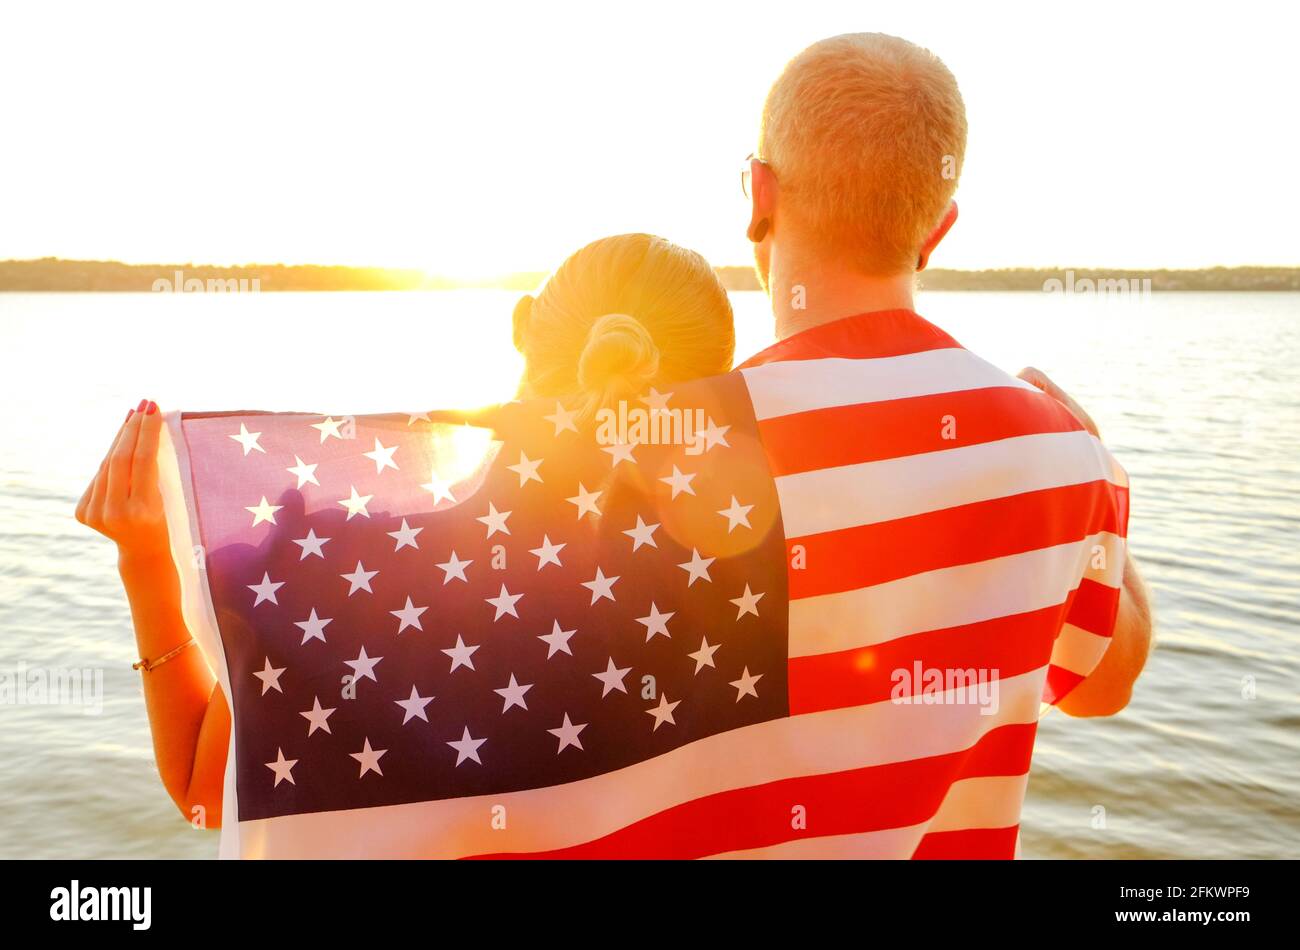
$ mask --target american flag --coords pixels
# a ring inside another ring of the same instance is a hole
[[[636,407],[646,416],[700,420],[693,440],[594,440],[560,400],[514,402],[459,426],[434,413],[348,417],[285,413],[188,413],[168,420],[175,460],[168,509],[187,595],[187,619],[213,662],[234,711],[221,853],[249,857],[397,857],[1012,856],[1040,700],[1056,700],[1096,665],[1113,624],[1127,503],[1122,471],[1065,410],[985,363],[910,312],[836,323],[777,345],[734,373],[648,392]],[[952,670],[992,676],[992,696],[951,678]]]

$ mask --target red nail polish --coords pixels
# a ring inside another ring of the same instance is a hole
[[[147,408],[146,414],[151,415],[155,414],[158,408],[156,402],[150,401]]]
[[[148,399],[142,399],[136,409],[136,411],[140,412],[144,412],[146,408],[148,403]]]
[[[135,410],[129,409],[127,413],[124,421],[128,421],[131,417]]]

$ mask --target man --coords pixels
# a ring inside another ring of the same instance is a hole
[[[792,713],[881,701],[881,675],[889,673],[892,703],[933,702],[933,729],[953,738],[896,750],[880,762],[881,769],[899,769],[900,795],[930,797],[939,805],[931,820],[899,829],[880,817],[866,851],[874,856],[1007,857],[1014,853],[1036,714],[984,730],[975,689],[952,688],[982,677],[1001,685],[1002,703],[1029,687],[1073,716],[1112,715],[1125,706],[1151,646],[1151,623],[1144,586],[1126,550],[1127,478],[1100,443],[1088,415],[1035,369],[1015,380],[983,362],[913,312],[914,278],[957,218],[953,197],[964,154],[967,122],[953,74],[929,51],[885,34],[850,34],[819,41],[790,61],[765,100],[758,150],[745,171],[757,271],[773,305],[779,342],[743,365],[779,491],[790,556],[790,652],[813,689],[790,698]],[[888,813],[889,801],[862,804]],[[949,707],[966,702],[965,717]]]

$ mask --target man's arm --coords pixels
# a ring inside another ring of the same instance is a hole
[[[1152,647],[1152,621],[1148,594],[1131,555],[1126,559],[1117,616],[1110,644],[1095,669],[1056,705],[1068,715],[1082,717],[1115,715],[1129,703],[1133,685],[1143,669]]]
[[[1132,557],[1128,555],[1125,563],[1117,615],[1110,644],[1096,668],[1056,705],[1068,715],[1082,717],[1115,715],[1128,704],[1134,683],[1143,669],[1153,644],[1153,625],[1148,592]],[[1094,437],[1100,439],[1099,431],[1088,413],[1072,398],[1041,371],[1031,367],[1021,371],[1018,376],[1064,405]]]

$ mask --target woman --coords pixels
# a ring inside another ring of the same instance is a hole
[[[733,315],[728,297],[710,265],[698,254],[651,235],[627,234],[594,241],[568,258],[535,297],[523,296],[513,314],[513,341],[526,360],[519,396],[578,397],[581,416],[590,420],[598,409],[644,393],[648,387],[728,372],[735,357]],[[156,403],[144,400],[131,412],[77,508],[77,518],[118,544],[119,569],[132,612],[157,763],[166,789],[183,814],[197,825],[216,828],[220,825],[223,779],[232,718],[225,697],[200,652],[195,649],[181,613],[180,582],[172,559],[157,477],[157,454],[162,420]]]

